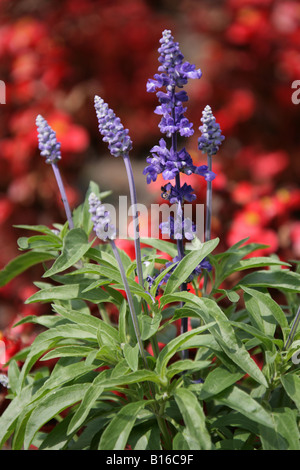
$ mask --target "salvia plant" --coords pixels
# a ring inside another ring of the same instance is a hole
[[[25,317],[19,323],[37,324],[41,331],[30,346],[19,353],[7,363],[7,375],[1,374],[1,386],[7,387],[9,404],[0,418],[0,446],[9,442],[12,449],[65,450],[299,450],[300,379],[298,366],[300,341],[298,299],[300,283],[298,263],[281,261],[277,256],[256,257],[254,252],[264,246],[243,240],[223,252],[217,249],[219,238],[211,239],[211,223],[214,173],[212,160],[225,139],[209,105],[203,111],[198,132],[198,156],[206,155],[207,165],[197,166],[184,146],[180,144],[194,134],[193,125],[185,115],[188,96],[184,88],[190,80],[201,79],[202,72],[185,60],[170,31],[165,29],[160,40],[158,73],[147,84],[147,92],[155,92],[159,102],[154,112],[161,116],[159,128],[163,136],[150,151],[144,173],[148,185],[162,176],[162,197],[177,208],[174,215],[160,225],[162,233],[170,238],[140,238],[138,206],[130,156],[132,144],[128,131],[101,97],[96,96],[94,104],[100,133],[112,156],[123,159],[133,208],[135,257],[134,261],[116,244],[117,230],[103,201],[110,193],[102,193],[96,183],[91,182],[84,200],[74,211],[70,210],[59,168],[61,152],[55,133],[41,115],[36,118],[40,153],[52,167],[64,205],[67,219],[65,224],[53,224],[53,229],[42,225],[17,227],[36,233],[18,240],[21,253],[1,271],[1,286],[32,266],[40,263],[44,271],[43,278],[34,284],[39,290],[26,300],[27,304],[39,302],[51,304],[50,314]],[[207,189],[204,241],[197,238],[194,221],[184,217],[184,204],[196,201],[194,189],[180,177],[195,174]],[[108,305],[113,305],[118,314],[116,324],[108,313]]]

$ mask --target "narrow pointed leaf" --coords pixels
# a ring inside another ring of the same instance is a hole
[[[73,385],[65,387],[46,396],[36,407],[32,413],[27,423],[24,444],[24,448],[28,449],[35,435],[43,425],[49,421],[60,412],[79,401],[82,399],[88,387],[88,384],[81,384],[77,385]]]
[[[101,437],[99,446],[99,450],[124,450],[128,440],[131,431],[134,425],[138,415],[140,411],[147,403],[146,401],[138,401],[140,402],[130,403],[122,408],[119,412],[112,420],[107,427],[103,433]]]
[[[55,258],[54,253],[33,251],[21,255],[15,258],[6,265],[0,273],[0,287],[5,285],[14,278],[28,269],[33,266]]]
[[[212,252],[219,243],[219,239],[217,238],[204,243],[199,250],[193,250],[188,254],[180,261],[175,269],[170,276],[165,289],[165,294],[169,294],[175,291],[181,284],[185,282],[193,271],[206,256]]]
[[[185,428],[182,433],[184,438],[188,445],[190,450],[212,450],[212,444],[205,422],[205,415],[201,406],[194,393],[187,389],[180,388],[176,391],[174,396],[183,418],[185,424]]]
[[[93,242],[88,242],[87,234],[80,228],[76,228],[69,231],[65,237],[63,241],[62,253],[56,260],[51,268],[45,272],[43,277],[49,277],[62,271],[64,271],[72,266],[82,258],[91,246]]]
[[[243,370],[251,376],[255,380],[265,386],[268,386],[266,380],[263,374],[246,349],[244,345],[237,336],[232,326],[226,316],[214,300],[206,298],[200,298],[188,292],[181,292],[177,294],[165,295],[160,299],[161,303],[161,307],[169,303],[177,301],[191,303],[199,307],[198,312],[199,316],[208,324],[215,321],[215,325],[209,325],[209,330],[228,357]]]

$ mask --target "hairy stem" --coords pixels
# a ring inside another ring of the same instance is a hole
[[[206,211],[205,232],[205,241],[209,241],[211,238],[211,228],[212,208],[212,182],[208,180],[207,184],[206,201]],[[208,170],[211,171],[212,169],[212,157],[209,153],[207,156],[207,162]]]
[[[139,218],[137,204],[137,199],[136,190],[132,168],[129,156],[127,153],[123,158],[127,174],[129,186],[134,223],[135,230],[134,237],[135,252],[136,256],[137,270],[138,281],[141,286],[144,287],[144,283],[142,266],[141,255],[140,237],[139,226]],[[153,352],[155,357],[157,358],[159,353],[159,349],[157,339],[156,337],[152,337],[150,340]],[[142,303],[144,312],[149,315],[148,305],[144,299],[142,299]]]
[[[124,268],[117,248],[114,241],[110,239],[110,243],[115,257],[117,261],[124,286],[127,297],[128,302],[132,320],[136,337],[139,347],[140,352],[146,369],[148,369],[148,365],[143,345],[141,338],[141,335],[138,323],[137,315],[136,314],[132,297],[127,280]]]
[[[66,194],[64,186],[59,169],[57,163],[52,163],[51,165],[56,179],[61,196],[62,201],[64,206],[69,226],[69,229],[73,229],[74,225],[68,200]]]
[[[184,251],[183,238],[177,240],[177,247],[178,255],[180,260],[185,256]],[[171,143],[173,151],[177,153],[177,132],[173,132],[171,138]],[[187,332],[188,326],[188,318],[181,318],[181,334]],[[172,110],[172,117],[175,123],[175,87],[172,92],[173,98],[173,102],[174,104]],[[180,177],[179,173],[175,176],[175,181],[176,189],[179,190],[180,188]],[[182,358],[187,360],[188,356],[188,351],[183,349],[182,354]],[[182,284],[180,288],[182,292],[187,290],[186,284]],[[181,301],[180,305],[182,308],[183,304]],[[178,204],[180,205],[180,201]]]
[[[207,181],[206,200],[206,209],[205,230],[205,241],[209,241],[211,238],[211,229],[212,207],[212,183],[211,181]],[[208,274],[207,270],[205,270],[204,277],[204,285],[203,289],[205,294],[207,292]],[[212,169],[212,157],[209,153],[207,156],[207,162],[208,170],[211,171]]]
[[[128,154],[123,158],[128,178],[131,202],[133,213],[134,224],[135,228],[134,239],[136,257],[137,267],[137,272],[139,283],[143,288],[144,285],[141,256],[140,238],[139,229],[139,218],[137,206],[137,200],[136,191],[133,174],[131,163]]]

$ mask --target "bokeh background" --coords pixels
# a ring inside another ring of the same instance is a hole
[[[93,104],[94,95],[98,94],[112,107],[130,133],[134,146],[131,156],[137,186],[138,198],[141,203],[161,202],[160,193],[161,180],[148,186],[142,172],[150,149],[161,138],[158,127],[159,117],[153,113],[157,103],[156,95],[146,93],[146,81],[157,72],[159,40],[164,29],[171,29],[186,59],[202,70],[203,77],[188,84],[189,101],[187,115],[194,124],[195,134],[185,144],[197,164],[205,164],[205,157],[197,151],[198,129],[203,108],[209,103],[226,137],[219,153],[214,159],[214,171],[218,174],[214,182],[212,236],[220,236],[222,249],[248,236],[251,241],[269,244],[269,248],[260,251],[264,256],[274,252],[284,260],[298,259],[300,253],[299,190],[300,158],[300,106],[292,103],[292,83],[300,78],[300,1],[251,0],[48,0],[0,0],[0,79],[6,83],[6,104],[0,104],[0,268],[18,254],[16,239],[25,233],[15,228],[14,224],[47,224],[64,221],[64,214],[52,172],[38,153],[35,120],[37,114],[42,114],[53,128],[62,144],[62,160],[60,166],[72,208],[80,203],[91,179],[99,183],[102,190],[113,189],[113,197],[127,194],[127,182],[123,162],[110,156],[99,135]],[[27,315],[41,313],[41,306],[22,304],[35,289],[31,281],[39,279],[39,271],[33,267],[29,272],[0,289],[0,337],[6,344],[8,356],[31,342],[33,331],[27,326],[11,329],[13,322]],[[205,186],[198,178],[188,182],[197,189],[198,203],[205,202]]]

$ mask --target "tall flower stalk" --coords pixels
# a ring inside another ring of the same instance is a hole
[[[122,279],[127,297],[130,312],[133,325],[141,356],[143,360],[145,368],[148,368],[148,366],[142,341],[136,313],[131,292],[127,280],[126,275],[118,250],[114,241],[116,237],[116,229],[111,223],[110,215],[104,206],[94,193],[91,193],[89,197],[89,204],[90,208],[89,211],[92,215],[93,229],[99,239],[103,241],[109,241],[113,252],[119,267],[120,274]]]
[[[94,99],[94,104],[98,121],[98,125],[99,131],[103,138],[103,141],[108,143],[108,147],[110,152],[114,157],[118,157],[122,156],[127,174],[131,201],[131,207],[133,212],[134,228],[134,240],[137,270],[138,281],[141,286],[144,287],[144,282],[141,255],[140,233],[139,226],[139,219],[137,201],[136,188],[134,180],[133,172],[129,156],[129,153],[132,148],[132,142],[130,138],[128,129],[124,129],[120,119],[116,116],[114,112],[103,99],[96,95]],[[158,344],[156,338],[151,338],[151,342],[154,354],[157,358],[159,352]],[[143,308],[145,313],[149,314],[148,306],[144,298],[142,301]]]
[[[201,120],[202,124],[199,128],[201,135],[198,140],[198,149],[207,154],[207,166],[209,171],[212,171],[212,157],[217,153],[222,142],[226,138],[221,133],[220,125],[217,123],[210,106],[208,104],[203,111]],[[211,237],[212,203],[212,181],[207,180],[206,197],[206,207],[205,230],[205,241],[209,241]],[[208,275],[205,271],[204,282],[204,292],[206,292],[207,287]]]
[[[36,123],[38,134],[39,147],[41,155],[44,157],[47,164],[51,164],[57,183],[61,196],[69,226],[70,229],[74,228],[74,225],[71,211],[58,165],[58,163],[61,158],[61,144],[57,140],[55,131],[51,128],[45,119],[39,114],[36,119]]]
[[[139,284],[143,286],[144,284],[142,266],[139,227],[139,219],[137,207],[137,198],[133,172],[129,156],[129,152],[132,148],[132,142],[128,134],[128,129],[125,130],[120,120],[104,101],[103,99],[95,95],[94,104],[98,121],[98,126],[100,134],[103,136],[103,141],[108,143],[108,147],[111,154],[115,157],[122,156],[125,166],[128,178],[131,201],[135,231],[134,235],[134,239],[137,267],[137,272]]]
[[[160,41],[161,47],[157,50],[160,54],[159,59],[160,65],[158,69],[160,73],[154,75],[154,79],[148,79],[147,86],[147,92],[155,92],[160,104],[155,110],[155,113],[162,116],[159,126],[161,132],[172,140],[168,149],[166,139],[160,139],[159,144],[154,146],[150,151],[152,155],[146,159],[148,164],[144,170],[148,184],[156,180],[160,173],[165,180],[175,180],[174,186],[170,182],[162,187],[162,197],[173,203],[177,203],[179,214],[183,213],[183,204],[185,200],[191,203],[196,197],[193,188],[186,184],[182,185],[180,179],[180,172],[189,176],[193,173],[204,177],[206,181],[211,181],[215,176],[208,166],[195,166],[191,157],[185,148],[178,149],[178,136],[189,138],[194,134],[193,125],[184,115],[186,108],[182,104],[188,101],[188,95],[183,89],[190,79],[200,79],[202,75],[201,70],[184,60],[184,57],[180,50],[178,42],[175,42],[170,30],[164,30]],[[177,241],[177,257],[173,260],[176,264],[185,256],[184,247],[184,227],[188,224],[183,217],[180,234],[175,237]],[[181,325],[182,334],[187,331],[187,318],[183,318]],[[169,226],[176,226],[176,220],[169,220]],[[199,274],[203,266],[200,265],[194,274]],[[186,290],[186,283],[181,284],[181,290]],[[164,87],[166,91],[156,91]]]
[[[198,128],[201,132],[201,136],[198,140],[198,147],[202,152],[207,154],[207,162],[208,170],[212,172],[212,156],[217,153],[222,142],[225,138],[221,133],[220,125],[217,123],[215,118],[209,105],[207,105],[203,111],[201,121],[203,125]],[[205,235],[205,241],[211,240],[211,229],[212,207],[212,181],[207,180],[206,208]]]

